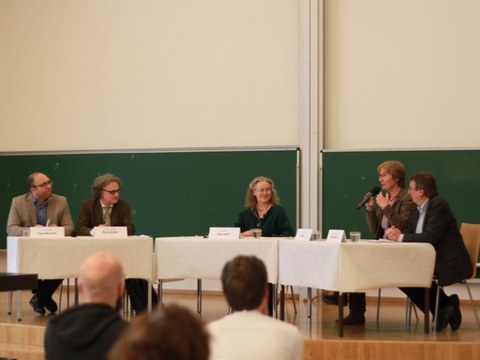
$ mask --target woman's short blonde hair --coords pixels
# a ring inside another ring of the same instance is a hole
[[[379,165],[378,164],[377,171],[380,175],[381,170],[383,169],[388,173],[395,179],[397,179],[397,183],[400,188],[404,188],[406,187],[405,183],[406,171],[405,167],[401,162],[393,160],[388,160],[390,161],[385,161]]]

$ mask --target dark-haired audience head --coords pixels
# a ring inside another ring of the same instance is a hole
[[[208,333],[203,323],[198,319],[185,307],[173,304],[149,313],[144,313],[134,318],[127,330],[123,333],[110,352],[108,358],[110,360],[208,360],[210,353]]]
[[[261,309],[263,312],[267,297],[267,271],[263,261],[254,256],[243,256],[241,255],[226,263],[223,269],[221,278],[224,293],[228,303],[234,311]]]
[[[418,172],[411,175],[409,179],[415,190],[423,190],[424,197],[431,198],[437,194],[437,188],[436,181],[432,174],[428,172]]]

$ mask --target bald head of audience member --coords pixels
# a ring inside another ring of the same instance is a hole
[[[233,311],[252,310],[256,309],[265,314],[268,312],[268,300],[267,271],[265,266],[261,259],[254,256],[245,256],[241,255],[226,263],[223,269],[221,278],[224,294]]]
[[[116,309],[120,308],[125,289],[124,280],[124,275],[122,266],[116,257],[109,253],[105,252],[100,252],[90,256],[82,262],[78,283],[79,289],[83,294],[87,303],[102,303],[107,304]]]
[[[144,313],[134,318],[129,327],[122,335],[111,350],[108,357],[109,360],[208,360],[210,355],[209,336],[204,324],[191,313],[186,307],[172,304],[151,313]]]

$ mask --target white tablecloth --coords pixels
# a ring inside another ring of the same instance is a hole
[[[117,257],[123,266],[126,277],[152,280],[153,268],[153,238],[145,236],[133,236],[126,238],[105,238],[83,237],[48,238],[12,237],[7,237],[7,272],[36,273],[40,279],[71,278],[78,277],[80,266],[85,258],[98,251],[107,251]]]
[[[345,292],[359,292],[372,289],[392,287],[430,287],[434,270],[435,252],[432,245],[420,243],[375,243],[368,241],[361,241],[357,243],[330,243],[323,241],[309,241],[279,240],[279,284],[308,287]]]
[[[210,239],[199,237],[164,237],[166,238],[155,238],[156,274],[156,278],[165,280],[170,279],[187,278],[198,279],[220,279],[222,270],[226,262],[238,255],[254,255],[261,259],[265,264],[267,269],[269,282],[276,283],[278,278],[278,238],[265,238],[255,239],[251,238],[237,239]]]

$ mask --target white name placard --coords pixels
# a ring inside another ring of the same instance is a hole
[[[345,231],[343,230],[336,230],[332,229],[328,231],[328,235],[326,241],[328,242],[339,243],[346,242],[346,238]]]
[[[107,226],[97,226],[99,227],[94,227],[93,234],[94,237],[126,237],[128,236],[127,227],[123,226],[124,227],[118,226],[109,227]]]
[[[29,237],[48,238],[56,238],[65,237],[65,231],[64,227],[60,227],[55,226],[51,227],[30,227],[29,232]]]
[[[223,228],[215,227],[210,227],[209,230],[208,238],[213,239],[239,239],[240,237],[240,228],[236,227],[227,227]]]
[[[312,235],[313,229],[298,229],[295,238],[295,240],[299,240],[308,241],[310,240]]]

